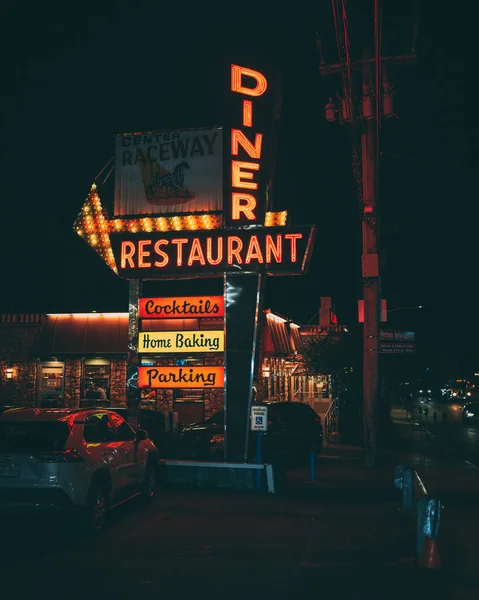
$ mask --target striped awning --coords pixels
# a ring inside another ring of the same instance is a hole
[[[297,328],[292,327],[290,323],[282,319],[272,318],[267,315],[264,333],[265,338],[264,343],[265,354],[271,356],[280,356],[284,357],[294,355],[299,349],[300,338]]]

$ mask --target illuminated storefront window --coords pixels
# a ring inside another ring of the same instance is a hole
[[[64,362],[51,361],[49,362],[43,362],[39,363],[38,376],[39,402],[40,407],[44,408],[53,407],[61,407],[65,405],[64,386]]]
[[[83,375],[81,385],[81,395],[82,399],[91,400],[110,400],[110,379],[111,365],[110,360],[101,358],[84,358]]]

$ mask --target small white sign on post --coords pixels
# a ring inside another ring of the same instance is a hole
[[[253,406],[251,409],[251,431],[267,431],[268,417],[268,410],[267,406]]]

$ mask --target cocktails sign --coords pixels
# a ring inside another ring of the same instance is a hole
[[[224,300],[223,296],[200,296],[198,297],[149,298],[140,298],[139,317],[149,319],[194,318],[203,317],[224,317]]]

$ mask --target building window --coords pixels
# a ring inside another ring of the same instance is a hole
[[[60,407],[64,406],[64,362],[50,361],[52,362],[41,362],[38,369],[39,391],[39,405],[44,408],[51,407]]]
[[[89,358],[84,360],[83,375],[81,385],[81,398],[92,400],[110,400],[110,380],[111,364],[110,360],[101,358]]]

